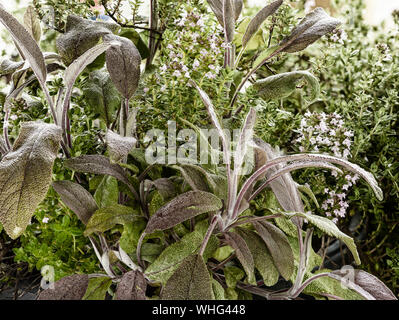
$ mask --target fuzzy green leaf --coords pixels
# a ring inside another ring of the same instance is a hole
[[[109,277],[96,277],[89,279],[89,281],[87,289],[85,294],[82,299],[83,300],[104,300],[107,292],[112,283],[112,279]]]
[[[282,4],[284,0],[278,0],[271,3],[266,6],[256,14],[256,15],[251,21],[248,25],[242,40],[242,47],[246,47],[248,43],[251,39],[253,36],[258,30],[262,24],[269,16],[273,15]]]
[[[213,295],[211,279],[206,265],[203,259],[200,255],[191,255],[185,259],[175,272],[169,279],[162,291],[161,299],[168,300],[210,300],[214,297]]]
[[[309,213],[305,213],[297,212],[299,213],[289,214],[289,216],[299,216],[308,220],[309,222],[317,227],[324,232],[331,236],[335,237],[340,240],[341,240],[347,245],[349,249],[352,253],[354,257],[356,264],[360,264],[361,263],[360,259],[354,240],[350,237],[339,230],[337,226],[332,221],[325,217],[323,217]]]
[[[85,100],[94,112],[100,115],[101,119],[105,121],[108,128],[114,120],[116,110],[120,107],[121,103],[121,99],[118,91],[112,82],[108,73],[100,70],[95,71],[91,72],[83,89]]]
[[[259,236],[255,232],[242,228],[236,228],[236,232],[244,239],[247,244],[250,251],[254,259],[254,264],[256,268],[259,272],[263,279],[266,286],[272,286],[276,284],[279,278],[279,273],[273,262],[273,260],[265,244]]]
[[[270,253],[273,258],[274,265],[276,266],[280,273],[287,281],[291,276],[294,270],[294,256],[289,242],[286,235],[277,227],[267,222],[254,222],[253,224],[256,230],[265,243],[268,248]]]
[[[24,61],[14,62],[16,61],[11,61],[7,59],[5,59],[1,61],[0,66],[0,74],[1,76],[11,74],[13,73],[19,69],[24,65]]]
[[[29,224],[36,208],[44,199],[50,186],[52,178],[52,169],[54,161],[58,153],[59,145],[62,135],[62,130],[58,126],[37,121],[22,123],[20,133],[11,150],[7,155],[3,157],[0,163],[0,221],[3,225],[4,229],[11,238],[15,239],[21,235]]]
[[[94,198],[99,208],[110,207],[116,204],[118,204],[119,196],[118,183],[116,179],[114,177],[110,176],[104,176],[96,191],[94,195]]]
[[[110,207],[101,208],[94,213],[88,222],[84,234],[87,236],[94,232],[104,232],[112,228],[117,224],[123,224],[131,222],[137,219],[136,211],[132,208],[117,204],[115,204]]]
[[[296,90],[298,86],[304,79],[311,88],[311,101],[315,100],[319,94],[320,90],[320,86],[317,78],[307,71],[295,71],[293,72],[282,73],[275,75],[271,76],[261,80],[256,81],[253,86],[261,97],[266,100],[277,99],[281,99],[285,98],[289,96]]]
[[[239,234],[232,232],[225,233],[226,240],[231,247],[235,250],[236,255],[238,259],[242,265],[245,271],[248,276],[248,282],[252,284],[256,284],[255,278],[254,267],[255,269],[254,259],[250,250],[247,244],[244,240]]]
[[[216,184],[211,177],[204,169],[199,166],[187,164],[181,164],[172,167],[179,170],[187,183],[188,183],[193,190],[197,190],[211,192],[216,189]]]
[[[107,144],[110,156],[111,163],[116,163],[125,159],[131,150],[132,150],[136,143],[136,139],[132,137],[123,137],[116,133],[108,129],[105,138]]]

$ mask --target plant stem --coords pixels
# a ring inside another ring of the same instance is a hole
[[[199,251],[199,255],[202,257],[205,250],[209,240],[217,224],[218,218],[217,220],[216,214],[212,219],[211,223],[208,229],[201,246]]]
[[[3,131],[4,139],[6,144],[7,150],[7,152],[11,150],[11,146],[8,134],[8,130],[9,120],[10,111],[8,107],[5,114],[4,124],[3,127]]]

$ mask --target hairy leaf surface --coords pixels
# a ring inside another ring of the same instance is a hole
[[[119,91],[126,99],[130,99],[137,89],[140,77],[140,71],[141,57],[139,52],[133,43],[133,42],[128,39],[113,35],[106,35],[103,40],[110,41],[116,40],[122,44],[117,47],[111,47],[106,53],[107,69],[114,84]]]
[[[286,235],[277,227],[267,222],[254,222],[253,224],[260,237],[262,238],[268,248],[270,253],[273,258],[274,265],[276,266],[282,276],[287,280],[290,278],[294,270],[294,256],[290,245]]]
[[[304,80],[311,88],[311,101],[315,100],[318,96],[320,91],[320,87],[318,79],[313,75],[307,71],[295,71],[291,72],[282,73],[268,77],[264,79],[256,81],[253,86],[261,97],[266,100],[277,99],[281,99],[285,98],[289,96],[296,90],[298,85]]]
[[[114,206],[102,208],[96,211],[92,216],[88,222],[84,234],[87,236],[94,232],[104,232],[112,228],[117,224],[122,224],[128,223],[134,221],[138,217],[135,210],[129,207],[117,204],[112,205]]]
[[[145,294],[147,285],[146,280],[142,272],[137,270],[135,271],[130,271],[124,274],[122,278],[118,284],[115,294],[115,300],[146,300]]]
[[[290,35],[281,42],[280,46],[284,47],[285,45],[284,51],[289,52],[297,52],[302,50],[316,41],[323,36],[331,32],[338,26],[342,23],[338,20],[329,16],[322,8],[318,7],[306,15],[302,20],[293,30]]]
[[[38,300],[81,300],[85,294],[88,287],[89,281],[88,275],[80,275],[76,274],[69,276],[65,277],[59,280],[54,283],[54,289],[49,288],[41,292],[38,297]]]
[[[162,291],[161,295],[161,299],[168,300],[211,300],[213,297],[212,285],[210,275],[202,257],[199,255],[192,255],[187,257],[175,272],[169,279]]]
[[[57,181],[52,184],[55,191],[60,195],[61,199],[79,218],[85,225],[92,215],[98,208],[98,207],[92,195],[84,188],[80,185],[71,181]]]
[[[57,155],[61,138],[61,128],[55,125],[38,121],[22,123],[20,133],[11,150],[7,155],[3,157],[0,163],[0,221],[3,225],[5,230],[10,237],[15,239],[21,235],[30,222],[36,208],[45,197],[50,186],[52,178],[52,169],[54,161]]]
[[[255,265],[254,263],[254,259],[250,250],[247,244],[244,240],[239,234],[232,232],[226,232],[225,236],[228,243],[235,251],[237,257],[244,269],[248,276],[248,282],[252,284],[256,284],[254,270]]]
[[[176,197],[161,208],[150,218],[146,228],[146,233],[150,233],[155,231],[168,229],[180,223],[203,213],[216,211],[222,208],[222,201],[211,193],[200,191],[190,191]]]

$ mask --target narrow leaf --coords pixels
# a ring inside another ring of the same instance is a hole
[[[114,177],[118,180],[129,186],[131,185],[127,175],[121,166],[114,164],[110,163],[110,161],[107,157],[100,155],[83,155],[85,156],[74,157],[76,158],[67,159],[64,163],[65,166],[70,169],[78,172],[87,173],[91,173],[101,175],[109,175]]]
[[[138,271],[130,271],[125,273],[120,281],[117,286],[115,294],[115,300],[146,300],[145,294],[147,285],[146,280],[142,272]]]
[[[65,277],[59,280],[54,283],[54,288],[49,288],[41,292],[36,300],[81,300],[85,294],[88,287],[89,281],[88,275],[80,275],[76,274],[69,276]]]
[[[161,295],[161,299],[168,300],[212,300],[213,294],[210,275],[202,257],[199,255],[192,255],[187,258],[184,261],[170,278],[163,289]]]
[[[235,22],[235,12],[233,0],[223,0],[223,19],[224,25],[223,23],[225,35],[225,40],[228,44],[232,42],[234,38]]]
[[[270,253],[273,258],[274,264],[277,268],[282,276],[287,280],[290,278],[294,270],[294,256],[290,245],[286,235],[277,227],[267,222],[254,222],[253,224],[260,237],[262,238],[268,248]]]
[[[280,47],[284,48],[284,52],[296,52],[300,51],[304,49],[316,41],[323,36],[331,32],[338,26],[342,23],[338,20],[329,16],[322,8],[318,7],[306,15],[303,19],[293,30],[290,35],[286,38],[280,43]]]
[[[266,286],[272,286],[276,284],[279,278],[279,273],[273,262],[273,260],[265,244],[262,239],[253,231],[242,228],[236,228],[235,230],[245,241],[254,259],[254,264],[256,268],[259,272],[263,279]]]
[[[61,199],[79,218],[85,225],[92,215],[98,208],[98,207],[92,195],[88,191],[78,184],[71,181],[57,181],[52,184],[55,191],[60,195]]]
[[[222,201],[211,193],[200,191],[190,191],[176,197],[161,208],[150,218],[145,231],[148,235],[156,230],[163,230],[168,229],[200,214],[220,210],[222,207]]]
[[[32,69],[40,83],[43,87],[45,84],[47,75],[45,62],[41,51],[36,42],[25,28],[24,26],[19,23],[17,19],[7,12],[0,3],[0,22],[5,26],[12,36],[24,56],[28,61]]]
[[[193,190],[197,190],[211,192],[216,189],[216,184],[210,175],[202,167],[194,165],[186,164],[177,165],[172,167],[179,170],[185,180]]]
[[[242,40],[242,47],[246,47],[246,46],[253,36],[259,29],[262,24],[267,18],[275,13],[282,4],[284,0],[277,0],[267,5],[261,10],[259,11],[249,24],[246,30]]]
[[[340,276],[347,279],[348,281],[352,281],[363,289],[370,294],[377,300],[397,300],[396,296],[392,292],[383,282],[373,275],[362,270],[346,269],[345,271],[337,270],[330,273]]]
[[[226,232],[225,235],[227,243],[235,250],[236,255],[238,259],[242,265],[245,271],[248,276],[248,282],[252,284],[256,284],[254,270],[255,265],[254,264],[254,259],[250,250],[247,244],[244,240],[239,234],[232,232]]]
[[[354,240],[339,230],[337,226],[332,221],[325,217],[323,217],[309,213],[298,212],[293,214],[295,216],[299,216],[308,220],[312,224],[316,226],[321,230],[331,236],[333,236],[342,241],[346,244],[352,253],[354,257],[357,264],[361,263]]]
[[[0,221],[3,225],[4,229],[11,238],[15,239],[21,235],[29,223],[39,203],[44,200],[51,183],[53,163],[58,153],[59,145],[61,138],[61,128],[55,125],[41,122],[22,122],[20,133],[11,150],[7,155],[3,157],[0,163]]]
[[[40,41],[41,36],[41,32],[40,21],[37,15],[33,6],[29,5],[25,12],[23,19],[25,27],[31,35],[35,41],[39,43]]]

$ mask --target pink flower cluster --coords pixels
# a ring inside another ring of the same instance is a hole
[[[298,133],[294,143],[299,144],[299,152],[319,152],[332,154],[337,157],[348,158],[351,154],[351,147],[353,143],[353,132],[347,129],[341,115],[335,112],[330,114],[313,112],[307,112],[302,119]],[[331,217],[336,224],[339,218],[345,217],[349,205],[346,199],[351,187],[357,183],[355,182],[359,179],[358,175],[354,175],[346,174],[344,178],[340,178],[334,186],[329,188],[324,188],[324,193],[327,197],[323,202],[321,207],[327,217]],[[338,173],[333,170],[332,175],[338,179]]]

